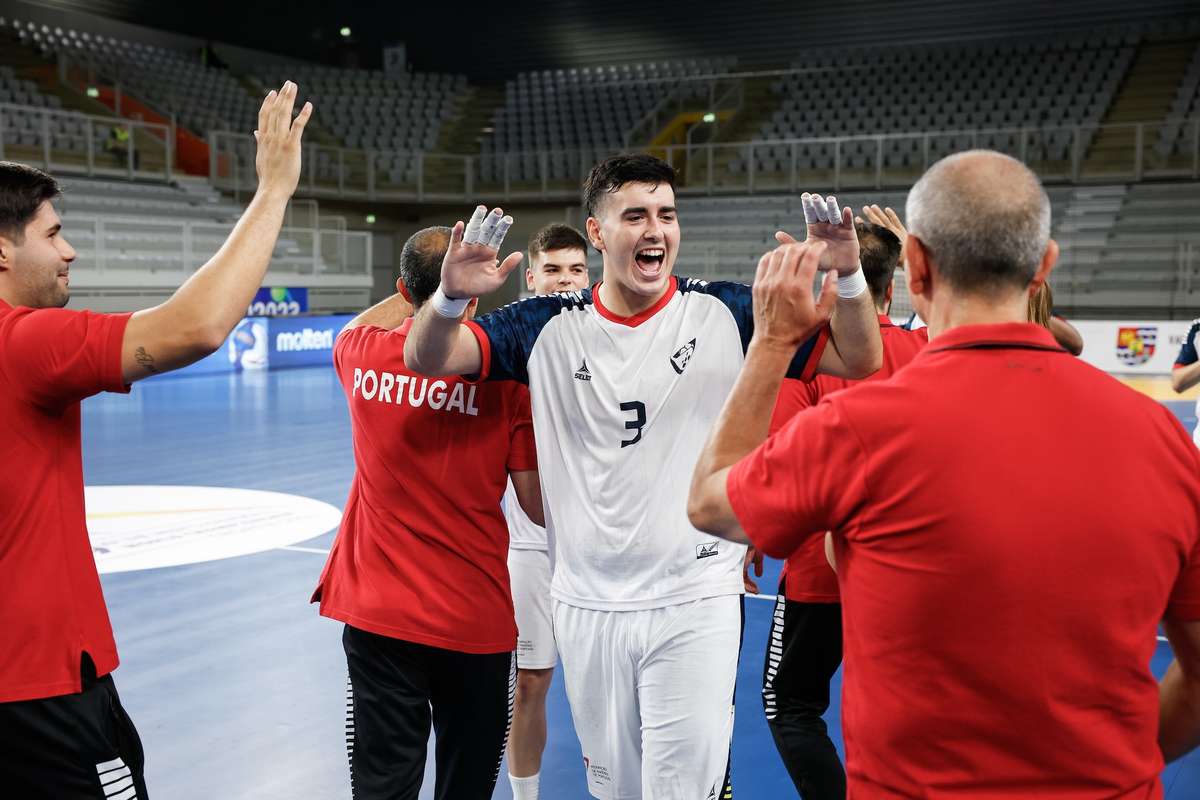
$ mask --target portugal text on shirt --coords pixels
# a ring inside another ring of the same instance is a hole
[[[475,403],[477,387],[456,383],[451,388],[443,379],[430,380],[426,378],[383,371],[378,373],[372,369],[355,368],[353,378],[352,397],[400,405],[406,404],[415,408],[427,404],[433,410],[455,411],[471,416],[478,416],[479,410]]]

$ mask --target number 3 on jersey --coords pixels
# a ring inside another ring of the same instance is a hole
[[[636,420],[625,420],[625,429],[635,431],[635,435],[630,439],[621,441],[622,448],[636,444],[642,439],[642,430],[647,421],[645,404],[642,401],[620,402],[620,409],[626,412],[633,411],[636,415]]]

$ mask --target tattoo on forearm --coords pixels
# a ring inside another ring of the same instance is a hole
[[[144,347],[139,346],[135,352],[135,359],[139,365],[149,372],[156,374],[161,372],[155,365],[155,360],[153,356],[147,352]]]

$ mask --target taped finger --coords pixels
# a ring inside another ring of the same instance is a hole
[[[812,199],[818,222],[824,223],[829,221],[829,214],[828,207],[824,198],[819,195],[813,195]]]
[[[479,240],[479,236],[480,228],[486,213],[486,207],[481,205],[477,206],[472,216],[468,222],[463,237],[463,243],[468,244],[476,244]]]
[[[827,198],[828,208],[828,221],[832,224],[836,225],[842,223],[842,213],[839,207],[835,196],[830,196]]]
[[[815,224],[819,221],[813,201],[813,197],[806,192],[802,197],[802,207],[807,224]]]
[[[494,209],[491,213],[486,216],[480,228],[477,241],[478,244],[489,245],[493,235],[500,221],[501,217],[500,209]]]
[[[498,251],[500,248],[506,235],[513,223],[513,218],[505,214],[498,222],[489,243],[489,247]]]

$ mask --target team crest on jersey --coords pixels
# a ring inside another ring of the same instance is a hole
[[[1119,327],[1116,348],[1116,354],[1121,362],[1129,366],[1137,366],[1147,363],[1155,353],[1158,333],[1157,326],[1145,325],[1141,326]]]
[[[670,360],[673,368],[677,374],[682,374],[695,351],[697,339],[693,338],[686,344],[680,348],[672,355]]]
[[[575,372],[574,377],[577,380],[588,382],[592,380],[592,376],[586,364],[586,359],[584,359],[579,369]]]
[[[718,556],[718,542],[713,542],[709,544],[696,545],[697,559],[701,559]]]

